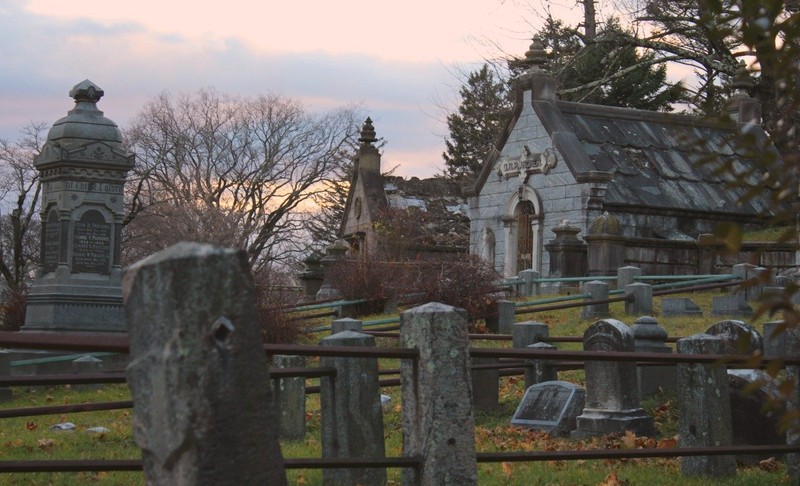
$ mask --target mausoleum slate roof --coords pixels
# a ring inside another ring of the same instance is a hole
[[[533,106],[564,160],[576,176],[603,173],[612,177],[604,198],[604,204],[732,213],[760,214],[768,207],[756,198],[740,204],[746,186],[731,187],[726,183],[734,180],[734,176],[726,172],[716,173],[715,169],[722,163],[729,163],[741,171],[754,162],[747,156],[748,148],[736,146],[741,136],[733,124],[721,124],[691,116],[559,101],[533,100]],[[767,140],[761,127],[752,125],[749,131],[760,143]]]

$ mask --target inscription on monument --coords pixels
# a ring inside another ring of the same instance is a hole
[[[105,222],[103,215],[99,211],[91,210],[84,213],[80,220],[74,223],[73,238],[72,272],[84,272],[102,274],[110,274],[110,269],[111,225]]]
[[[53,209],[49,212],[45,227],[42,257],[42,263],[45,272],[54,272],[58,264],[58,259],[60,247],[60,223],[57,210]]]

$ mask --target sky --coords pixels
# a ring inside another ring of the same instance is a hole
[[[31,122],[55,122],[74,106],[67,93],[75,84],[89,78],[106,92],[98,107],[124,130],[146,101],[160,93],[189,94],[210,86],[225,94],[244,96],[272,93],[298,99],[312,112],[354,105],[373,120],[378,136],[385,138],[383,169],[397,166],[396,175],[427,177],[442,172],[446,113],[457,106],[460,74],[479,67],[482,60],[506,54],[522,55],[530,43],[531,30],[541,8],[521,0],[406,0],[402,2],[343,0],[328,0],[191,2],[183,0],[113,0],[106,2],[82,3],[59,0],[0,0],[0,138],[15,140],[21,128]],[[567,8],[575,4],[565,0]]]

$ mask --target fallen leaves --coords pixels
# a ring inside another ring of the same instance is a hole
[[[31,421],[30,421],[26,423],[26,429],[29,431],[33,431],[37,430],[38,426],[35,422]]]
[[[612,472],[608,474],[605,478],[603,482],[599,483],[598,486],[626,486],[627,482],[619,479],[618,475],[616,471],[612,471]]]
[[[38,447],[43,450],[48,451],[52,449],[55,445],[55,441],[52,439],[46,438],[42,438],[44,439],[39,439],[37,442]]]

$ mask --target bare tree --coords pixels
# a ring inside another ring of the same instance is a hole
[[[39,230],[38,208],[41,185],[38,172],[33,165],[34,159],[40,151],[46,135],[47,125],[43,123],[32,123],[21,130],[21,138],[13,142],[0,138],[0,212],[5,213],[0,216],[0,274],[10,290],[14,292],[23,291],[29,282],[38,256]]]
[[[347,149],[357,129],[355,110],[345,108],[319,115],[309,113],[298,101],[275,95],[241,98],[224,95],[212,89],[203,89],[192,95],[173,96],[161,94],[146,104],[127,132],[128,145],[137,155],[134,186],[142,190],[131,199],[131,206],[139,208],[139,214],[126,226],[128,262],[183,239],[190,239],[246,249],[250,262],[256,270],[275,261],[284,261],[302,249],[304,215],[316,210],[314,203],[329,187],[325,182],[337,176],[341,168],[352,156]]]

